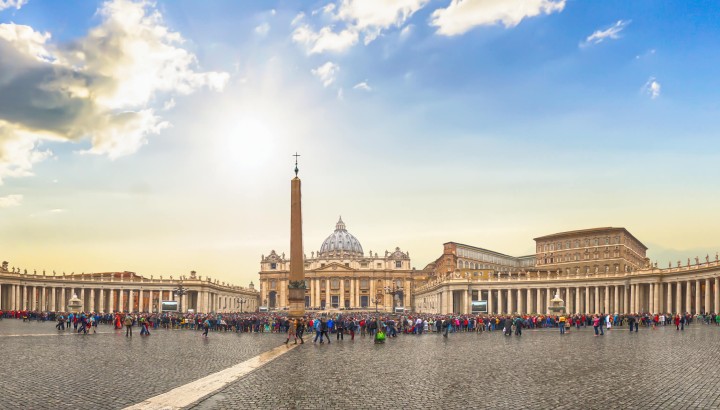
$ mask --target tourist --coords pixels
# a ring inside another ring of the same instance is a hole
[[[565,334],[565,324],[566,320],[565,316],[561,314],[559,318],[558,319],[559,326],[561,335]]]
[[[287,338],[285,342],[283,343],[287,345],[291,337],[294,339],[294,344],[297,344],[297,321],[295,320],[289,320],[288,323],[288,329]]]
[[[593,324],[594,332],[596,337],[599,335],[600,319],[596,313],[594,316],[593,314],[592,326]]]
[[[203,332],[202,336],[206,337],[207,338],[211,323],[210,322],[210,317],[208,316],[203,322]]]
[[[126,337],[132,337],[132,327],[134,320],[131,314],[127,314],[124,319],[124,324],[126,328]]]

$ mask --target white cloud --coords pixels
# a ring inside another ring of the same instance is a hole
[[[432,14],[430,25],[438,27],[437,33],[442,35],[451,36],[463,34],[477,26],[501,24],[508,28],[516,26],[525,18],[562,11],[565,5],[565,0],[453,0],[447,8],[435,10]]]
[[[57,45],[52,43],[50,34],[37,32],[32,27],[10,23],[0,25],[0,70],[5,79],[0,85],[0,184],[3,177],[31,175],[32,165],[51,155],[49,151],[42,151],[38,147],[43,140],[74,141],[90,140],[91,146],[86,152],[115,158],[136,152],[147,140],[147,136],[158,132],[170,125],[156,114],[153,106],[159,98],[175,94],[189,94],[202,87],[222,91],[229,78],[227,73],[197,71],[197,57],[182,47],[183,37],[165,26],[161,15],[150,3],[115,0],[104,3],[98,13],[102,21],[86,35],[67,44]]]
[[[430,0],[342,0],[337,3],[330,3],[318,10],[314,11],[311,15],[321,14],[339,23],[341,27],[336,30],[334,25],[322,26],[318,32],[308,24],[304,24],[296,28],[293,33],[292,40],[305,46],[309,54],[321,53],[326,51],[335,52],[345,51],[356,44],[361,34],[365,45],[373,41],[385,30],[393,26],[400,27],[416,12],[425,6]],[[296,26],[306,17],[301,13],[293,20],[292,25]]]
[[[324,27],[318,32],[314,31],[309,25],[305,24],[297,28],[293,33],[292,38],[296,43],[305,44],[308,54],[312,54],[321,53],[326,51],[335,52],[342,52],[357,43],[358,39],[358,33],[351,30],[343,30],[337,33],[333,31],[332,27]]]
[[[403,39],[405,39],[411,35],[414,28],[415,27],[411,24],[409,24],[402,29],[400,33],[400,37]]]
[[[0,0],[0,11],[11,8],[14,8],[18,10],[24,5],[27,4],[27,0]]]
[[[615,40],[620,38],[620,32],[632,21],[628,20],[619,20],[610,27],[604,30],[598,30],[594,32],[585,39],[586,40],[579,45],[586,46],[600,43],[607,39],[611,39]]]
[[[22,195],[9,195],[4,197],[0,197],[0,208],[5,208],[18,206],[21,204],[23,197]]]
[[[163,110],[166,111],[167,111],[175,107],[176,103],[174,98],[171,98],[171,99],[165,102],[163,106]]]
[[[371,91],[372,89],[367,82],[368,81],[363,81],[353,86],[353,89],[367,91]]]
[[[649,95],[653,99],[659,98],[661,91],[661,85],[654,77],[650,77],[643,87],[643,92]]]
[[[337,74],[340,69],[339,65],[329,61],[324,64],[316,68],[311,70],[313,75],[319,78],[322,82],[324,87],[328,87],[335,81]]]
[[[270,30],[270,24],[266,22],[254,28],[255,33],[262,37],[266,36]]]

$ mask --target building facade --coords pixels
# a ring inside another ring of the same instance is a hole
[[[194,271],[188,276],[162,278],[147,278],[132,272],[82,273],[82,274],[58,275],[54,272],[50,275],[8,267],[8,262],[3,262],[0,268],[0,310],[61,311],[67,311],[68,300],[74,295],[81,299],[84,311],[105,313],[118,312],[161,312],[161,301],[176,301],[184,312],[191,310],[200,313],[248,311],[253,312],[258,308],[259,294],[252,283],[247,288],[228,284],[207,277],[197,276]],[[172,292],[180,286],[186,290],[185,295],[178,297]]]
[[[404,252],[397,246],[393,252],[385,251],[383,255],[371,252],[365,253],[359,240],[347,231],[345,223],[340,219],[336,225],[335,231],[329,235],[321,245],[319,251],[312,251],[310,257],[304,254],[305,294],[305,309],[368,309],[389,310],[395,307],[411,307],[411,293],[416,281],[422,279],[411,266],[409,252]],[[260,300],[262,305],[272,309],[285,310],[288,305],[288,291],[289,258],[272,250],[269,255],[261,257],[260,280]]]
[[[661,269],[651,265],[646,257],[647,248],[624,228],[596,228],[555,234],[536,238],[535,266],[529,266],[527,257],[522,258],[527,265],[514,270],[509,266],[504,272],[496,268],[486,271],[481,268],[490,267],[479,263],[476,275],[474,262],[478,255],[473,253],[467,254],[473,247],[463,247],[458,253],[456,268],[442,275],[434,276],[424,285],[416,288],[413,297],[416,311],[426,313],[478,313],[501,314],[524,313],[546,314],[552,298],[557,294],[565,301],[568,313],[589,313],[686,312],[695,313],[720,311],[720,262],[716,253],[714,261],[707,255],[704,262],[696,256],[694,265],[689,258],[687,264]],[[445,272],[445,268],[440,268],[438,272]],[[466,259],[470,269],[465,268]]]
[[[575,274],[587,274],[632,272],[649,266],[649,260],[646,256],[647,247],[624,228],[607,227],[564,232],[535,238],[536,246],[536,268],[540,270],[561,271],[566,275]]]

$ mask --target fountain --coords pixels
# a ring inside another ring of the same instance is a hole
[[[548,310],[553,314],[564,313],[566,308],[564,305],[564,302],[557,293],[554,298],[550,301],[551,306],[548,306]]]
[[[82,312],[83,310],[83,302],[78,298],[76,294],[73,294],[69,301],[68,300],[67,308],[69,312],[78,313]]]

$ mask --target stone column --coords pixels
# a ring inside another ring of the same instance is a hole
[[[697,314],[700,313],[701,309],[701,281],[696,279],[695,284],[696,287],[695,292],[695,312],[693,313]]]
[[[344,308],[345,293],[344,284],[345,281],[344,278],[340,278],[340,295],[338,303],[338,307],[340,308]]]
[[[710,308],[712,304],[711,302],[710,289],[711,288],[710,279],[706,279],[705,282],[705,302],[704,309],[703,309],[706,313],[710,311]],[[716,310],[715,313],[717,314]]]
[[[315,281],[314,279],[310,279],[309,281],[310,287],[310,306],[313,307],[315,306]]]
[[[671,313],[673,312],[673,308],[672,303],[673,305],[672,294],[672,287],[673,287],[671,283],[666,284],[667,288],[667,292],[666,301],[665,312]]]
[[[138,292],[138,311],[141,312],[145,312],[144,299],[144,292],[141,288]]]
[[[566,314],[568,314],[573,311],[572,310],[572,304],[573,300],[572,297],[571,288],[566,286],[565,291],[565,303],[566,311],[565,309]]]
[[[575,299],[574,312],[577,313],[581,313],[581,295],[580,288],[576,287],[574,289],[575,295]]]
[[[514,289],[508,289],[507,298],[507,309],[508,313],[512,314],[512,313],[516,312],[514,304],[514,299],[513,297]]]
[[[333,280],[329,279],[326,282],[326,295],[325,299],[326,303],[326,309],[331,309],[331,289],[332,281]],[[384,307],[384,302],[383,305]]]
[[[692,289],[691,282],[689,281],[685,281],[685,311],[689,313],[691,313],[692,309]]]
[[[631,288],[631,292],[630,297],[631,303],[630,308],[631,306],[631,313],[637,313],[636,296],[637,291],[636,287],[637,285],[632,283]]]
[[[321,283],[322,279],[316,279],[316,307],[320,308],[321,307],[322,295],[321,290],[322,292]],[[374,282],[370,281],[371,286],[374,286]]]
[[[604,312],[602,312],[606,314],[610,313],[610,288],[609,286],[605,286],[604,293]]]
[[[655,313],[661,313],[662,311],[662,291],[661,284],[656,282],[655,286],[655,290],[653,294],[654,296],[654,301]]]
[[[46,306],[45,301],[46,301],[45,294],[45,287],[43,286],[38,289],[39,297],[38,311],[44,311],[46,310]]]
[[[123,312],[124,310],[124,293],[123,289],[118,289],[118,296],[119,294],[118,301],[118,310],[119,312]]]
[[[101,288],[102,289],[98,289],[99,294],[98,303],[99,307],[98,311],[102,313],[103,313],[107,312],[106,308],[105,297],[105,290]]]
[[[654,283],[653,285],[652,283],[648,285],[649,298],[648,296],[648,309],[650,314],[654,314],[656,312],[654,303],[655,301],[655,294]]]
[[[88,303],[86,303],[85,294],[85,288],[81,288],[79,297],[83,304],[82,310],[87,311],[88,305]]]
[[[503,291],[504,290],[500,289],[498,291],[498,314],[502,314],[505,313],[505,307],[503,297]]]
[[[182,306],[183,312],[180,313],[186,313],[188,309],[188,294],[186,294],[181,297],[182,301]],[[142,291],[140,291],[140,299],[142,302]],[[232,298],[233,303],[236,303],[236,299]]]
[[[517,289],[517,312],[520,314],[526,312],[525,306],[522,289]]]
[[[94,312],[95,310],[95,289],[91,287],[90,291],[89,310],[90,312]]]
[[[532,313],[533,306],[532,293],[531,289],[528,288],[526,292],[526,299],[525,304],[527,313]]]
[[[714,282],[714,311],[717,315],[718,314],[720,313],[720,278],[715,277]]]
[[[488,296],[487,305],[488,313],[490,314],[494,313],[493,298],[493,291],[492,289],[488,289]]]
[[[534,313],[540,314],[543,312],[542,307],[541,294],[541,290],[542,289],[539,288],[535,289],[535,308],[536,312]]]

